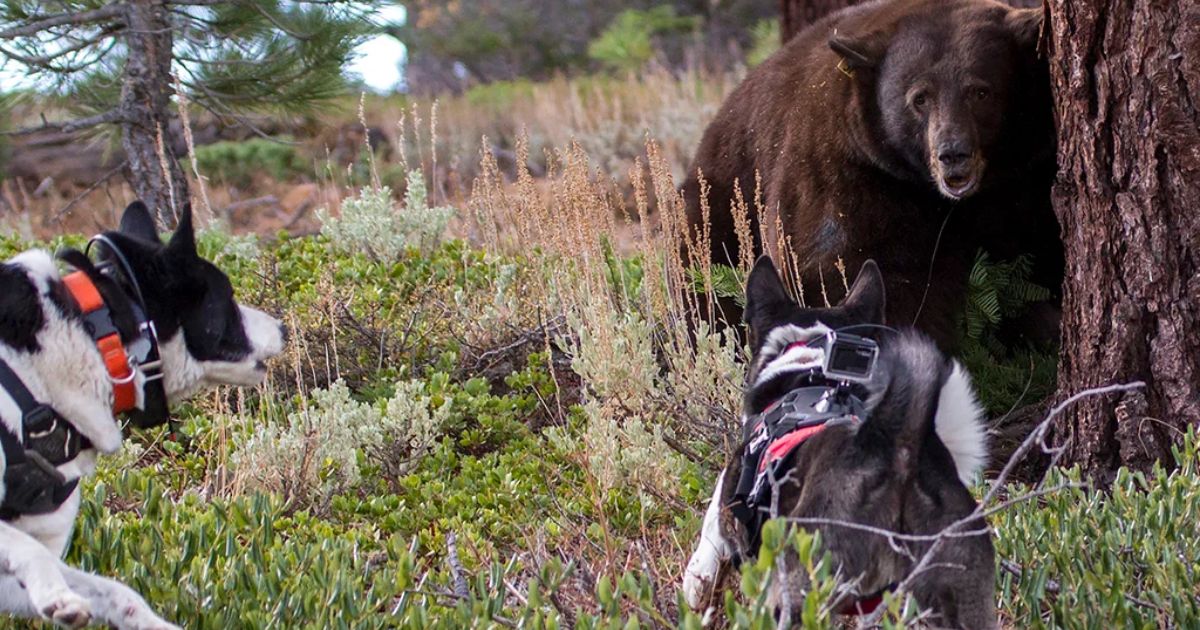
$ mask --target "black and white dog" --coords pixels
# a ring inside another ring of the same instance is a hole
[[[70,251],[59,256],[79,271],[63,276],[50,253],[32,249],[0,265],[0,433],[4,438],[0,496],[0,613],[47,620],[74,628],[94,620],[122,629],[175,628],[154,613],[139,595],[118,582],[68,567],[61,561],[81,502],[77,481],[94,470],[97,455],[117,452],[123,433],[116,413],[128,412],[133,423],[145,427],[167,422],[167,406],[213,384],[253,386],[265,378],[265,361],[282,352],[287,331],[275,318],[235,302],[229,278],[197,253],[191,211],[186,210],[168,244],[161,243],[152,217],[142,202],[135,202],[124,211],[119,230],[98,236],[101,261],[97,266],[82,253]]]
[[[985,463],[987,432],[966,370],[955,361],[947,360],[929,339],[912,331],[878,336],[878,352],[871,378],[854,383],[831,377],[822,342],[838,331],[881,330],[884,310],[883,278],[873,261],[866,262],[846,299],[835,308],[802,309],[789,297],[772,262],[760,258],[747,281],[746,321],[754,357],[748,374],[743,417],[743,444],[722,473],[704,519],[700,541],[685,570],[683,588],[688,605],[698,610],[707,604],[723,570],[734,559],[755,556],[762,515],[770,505],[776,516],[849,522],[908,535],[931,535],[972,514],[977,505],[966,485]],[[985,522],[968,527],[976,535],[955,538],[941,548],[930,569],[914,579],[913,594],[938,627],[996,628],[993,546]],[[859,529],[810,522],[806,527],[820,531],[824,549],[830,553],[844,579],[857,580],[857,588],[834,605],[839,612],[858,614],[877,603],[879,594],[903,580],[930,544],[909,539],[894,546],[886,537]],[[788,601],[799,605],[806,585],[804,571],[789,571],[785,579],[772,582],[771,601],[780,612]],[[761,500],[765,471],[771,470],[772,503]],[[800,609],[791,609],[790,618],[799,619]]]

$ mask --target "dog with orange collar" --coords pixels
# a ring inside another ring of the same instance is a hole
[[[119,230],[98,235],[89,245],[89,252],[65,251],[57,257],[75,270],[63,276],[50,253],[33,249],[0,264],[0,464],[0,613],[45,619],[65,627],[80,627],[94,621],[129,630],[175,628],[156,614],[137,593],[119,582],[75,569],[62,562],[80,504],[79,479],[94,471],[97,455],[117,452],[122,442],[121,417],[140,428],[168,423],[170,407],[203,387],[224,384],[252,387],[266,376],[266,361],[283,351],[287,331],[276,318],[236,303],[228,277],[198,254],[190,209],[185,209],[168,243],[161,242],[153,217],[140,201],[125,209]]]
[[[904,580],[930,543],[917,537],[898,541],[873,532],[884,531],[919,537],[933,534],[973,513],[977,504],[966,486],[983,466],[987,449],[983,415],[963,366],[943,356],[934,343],[920,333],[896,331],[883,326],[884,300],[883,278],[874,262],[867,260],[845,300],[833,308],[802,308],[791,299],[770,258],[760,258],[747,280],[745,318],[754,355],[745,392],[742,443],[720,477],[703,521],[700,541],[685,570],[682,589],[689,606],[700,610],[710,601],[724,567],[757,554],[759,530],[767,518],[815,519],[828,523],[814,527],[842,576],[854,586],[830,604],[843,614],[862,614],[876,607],[883,591]],[[936,627],[988,629],[996,628],[994,552],[987,524],[980,522],[970,536],[957,537],[940,548],[931,569],[914,578],[913,595]],[[770,600],[782,617],[784,602],[802,603],[807,580],[803,571],[790,571],[786,579],[772,580]],[[787,610],[789,618],[798,619],[803,611]],[[873,531],[831,523],[859,524]]]

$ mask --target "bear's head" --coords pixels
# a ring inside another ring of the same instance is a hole
[[[1049,117],[1048,86],[1039,85],[1037,46],[1042,19],[1042,9],[1016,9],[988,0],[939,0],[935,2],[896,2],[842,23],[829,40],[829,47],[842,58],[838,67],[854,79],[866,123],[871,129],[872,143],[884,145],[876,158],[891,163],[892,171],[931,182],[943,196],[956,200],[967,198],[986,186],[999,164],[1020,159],[1013,146],[1019,136],[1034,131],[1052,143],[1052,133],[1032,121],[1030,94],[1037,93],[1045,98],[1037,103]]]

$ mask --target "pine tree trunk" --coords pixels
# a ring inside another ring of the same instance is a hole
[[[120,105],[124,117],[122,142],[128,158],[128,179],[138,197],[156,212],[161,223],[167,227],[174,225],[178,213],[189,201],[188,184],[183,172],[172,152],[170,124],[173,83],[171,72],[173,38],[168,11],[162,0],[131,0],[128,4],[128,34],[126,39],[128,54],[125,66]]]
[[[1058,127],[1059,174],[1052,198],[1062,228],[1067,264],[1063,309],[1059,397],[1090,387],[1140,380],[1148,384],[1143,391],[1088,399],[1070,408],[1055,426],[1055,441],[1066,446],[1065,463],[1079,463],[1092,478],[1106,479],[1120,465],[1145,469],[1155,459],[1170,463],[1170,446],[1187,426],[1200,424],[1200,113],[1200,2],[1128,2],[1120,0],[1050,0],[1051,73]]]

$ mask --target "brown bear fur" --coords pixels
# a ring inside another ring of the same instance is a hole
[[[968,272],[980,246],[996,260],[1031,252],[1038,267],[1033,280],[1057,290],[1062,277],[1062,244],[1048,194],[1054,171],[1054,128],[1045,62],[1037,52],[1042,10],[1019,10],[988,0],[882,0],[837,11],[806,29],[750,74],[731,94],[705,133],[682,189],[692,230],[701,224],[698,171],[711,187],[712,260],[724,263],[738,260],[731,206],[735,181],[749,200],[760,174],[766,247],[758,237],[758,222],[751,216],[757,251],[778,255],[778,245],[789,243],[799,263],[807,304],[822,305],[822,280],[828,303],[837,303],[846,291],[836,262],[855,270],[869,257],[877,260],[887,280],[888,324],[918,324],[945,349],[952,348]],[[943,190],[971,181],[960,200]]]

